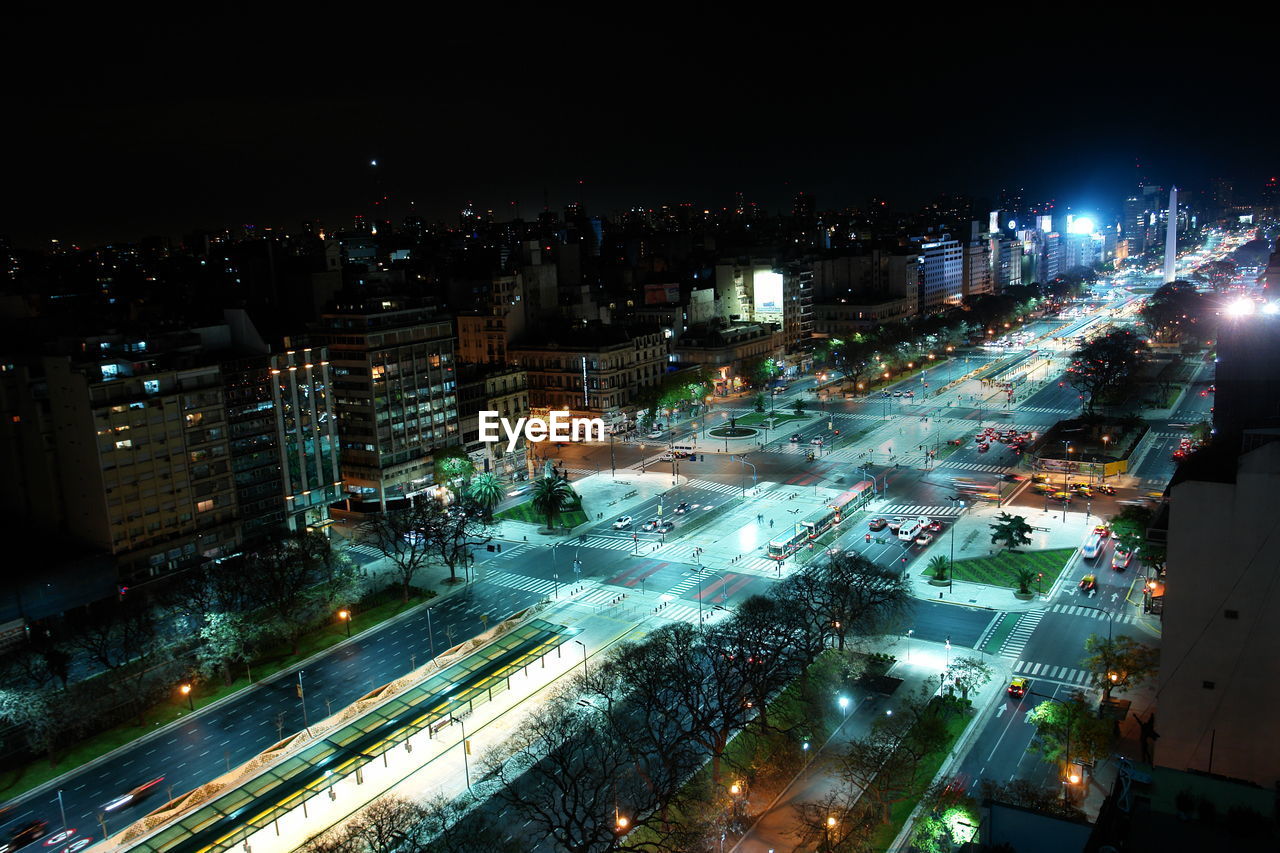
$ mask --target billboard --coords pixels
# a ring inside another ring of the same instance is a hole
[[[762,313],[776,313],[781,314],[783,310],[783,276],[779,273],[768,271],[756,271],[753,277],[753,299],[755,311]]]

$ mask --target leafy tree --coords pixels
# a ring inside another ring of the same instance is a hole
[[[1023,516],[1014,516],[1006,512],[1001,512],[997,517],[997,522],[990,524],[990,528],[993,532],[990,540],[992,544],[1000,545],[1004,549],[1015,553],[1019,547],[1030,544],[1032,527]]]
[[[983,660],[967,657],[963,657],[952,662],[948,671],[953,683],[961,692],[962,699],[968,700],[970,691],[979,690],[993,678],[993,671],[990,665]]]
[[[948,557],[939,555],[931,558],[926,569],[933,574],[934,580],[941,581],[946,580],[951,567],[951,562]]]
[[[934,784],[921,799],[921,814],[913,831],[911,844],[918,853],[949,853],[974,839],[979,822],[978,802],[964,793],[965,787],[963,781],[944,779]]]
[[[1131,378],[1149,350],[1148,345],[1129,329],[1118,329],[1091,341],[1075,353],[1075,359],[1068,373],[1071,385],[1085,396],[1084,412],[1091,415],[1098,398],[1105,393],[1115,390]]]
[[[1089,701],[1082,692],[1075,691],[1064,701],[1045,701],[1036,706],[1028,715],[1028,720],[1036,729],[1036,736],[1030,748],[1040,754],[1044,760],[1058,764],[1064,772],[1072,761],[1092,763],[1110,754],[1112,739],[1113,722],[1097,717]]]
[[[200,631],[200,644],[196,652],[202,676],[208,677],[214,672],[221,672],[225,684],[230,685],[234,679],[230,664],[247,662],[252,659],[255,647],[261,635],[261,630],[255,621],[241,614],[211,613]]]
[[[803,416],[805,409],[805,405],[802,399],[798,398],[793,402],[792,407],[797,417],[798,416]]]
[[[469,479],[475,471],[474,463],[461,447],[451,447],[436,452],[434,456],[434,465],[448,483],[453,483],[460,479]]]
[[[257,604],[266,614],[271,630],[288,641],[296,656],[303,631],[331,609],[335,603],[354,594],[357,582],[357,574],[349,559],[333,551],[325,537],[319,533],[296,535],[267,544],[242,558],[241,569],[253,578]]]
[[[565,480],[552,476],[544,476],[534,481],[532,487],[532,503],[535,509],[546,518],[548,530],[552,530],[556,521],[562,512],[574,506],[579,499],[573,489]]]
[[[1156,674],[1159,666],[1159,651],[1126,635],[1121,635],[1112,639],[1106,639],[1091,634],[1085,641],[1086,656],[1080,665],[1091,674],[1091,685],[1102,690],[1104,700],[1110,700],[1112,690],[1123,690],[1142,683]]]
[[[496,475],[487,472],[476,476],[471,480],[466,494],[482,509],[485,519],[492,520],[493,511],[503,498],[503,489]]]
[[[760,393],[755,396],[755,411],[761,413],[766,412],[766,399],[764,393]]]
[[[821,602],[833,624],[833,631],[841,650],[850,635],[870,635],[893,632],[909,609],[912,600],[908,581],[897,572],[878,566],[859,554],[842,554],[834,557],[818,570],[823,590]]]
[[[1117,538],[1121,547],[1129,552],[1145,543],[1148,528],[1153,517],[1153,512],[1149,507],[1141,506],[1127,506],[1119,513],[1111,517],[1110,524],[1113,530],[1118,534]]]

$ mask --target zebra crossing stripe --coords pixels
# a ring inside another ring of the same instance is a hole
[[[885,514],[936,516],[958,516],[962,508],[954,506],[897,505],[892,505],[879,509],[874,512]]]
[[[1019,658],[1027,643],[1047,611],[1043,609],[1038,609],[1023,614],[1008,637],[1004,641],[998,653],[1004,656]]]

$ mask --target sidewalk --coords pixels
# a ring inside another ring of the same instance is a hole
[[[1013,612],[1039,609],[1071,576],[1079,554],[1073,556],[1053,586],[1039,591],[1034,599],[1024,601],[1016,598],[1012,589],[956,580],[950,587],[932,585],[924,571],[931,557],[941,555],[950,557],[954,546],[954,560],[991,556],[1001,550],[990,542],[990,526],[1001,512],[1024,516],[1033,529],[1031,543],[1020,550],[1033,551],[1079,547],[1090,529],[1101,520],[1098,516],[1068,510],[1064,523],[1062,508],[1052,509],[1047,513],[1038,509],[999,507],[985,503],[970,507],[942,533],[931,546],[916,553],[905,569],[914,595],[918,598]],[[870,513],[874,514],[879,508],[873,503]]]
[[[889,676],[903,680],[890,698],[866,694],[851,697],[856,704],[828,741],[818,749],[809,763],[776,795],[764,795],[757,801],[755,792],[749,797],[747,809],[756,821],[731,849],[731,853],[757,853],[801,849],[793,832],[796,827],[796,804],[816,802],[843,784],[837,775],[836,760],[850,743],[866,735],[875,721],[926,684],[938,687],[939,675],[946,666],[947,651],[942,644],[914,641],[911,645],[910,661],[900,660],[889,670]],[[970,697],[975,711],[968,726],[944,761],[938,775],[945,775],[962,760],[987,717],[987,707],[1003,693],[1010,672],[1002,660],[991,660],[994,672],[990,682]],[[899,652],[900,638],[885,638],[894,650]]]

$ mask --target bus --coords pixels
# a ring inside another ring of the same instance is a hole
[[[840,524],[844,518],[865,507],[875,495],[875,484],[868,479],[860,482],[852,488],[833,498],[829,505],[836,510],[837,514],[836,524]]]
[[[809,541],[809,530],[798,523],[793,528],[789,535],[772,540],[767,545],[767,554],[768,558],[781,561],[792,555],[803,545]]]
[[[925,533],[930,522],[929,518],[922,516],[914,520],[905,520],[901,525],[898,532],[898,538],[903,541],[914,541],[921,533]]]
[[[800,522],[799,526],[806,529],[809,540],[815,540],[838,523],[840,515],[837,509],[831,506],[827,506],[815,512]]]
[[[1089,560],[1094,560],[1099,556],[1105,546],[1108,537],[1105,531],[1100,531],[1096,528],[1091,533],[1081,549],[1083,558]]]

